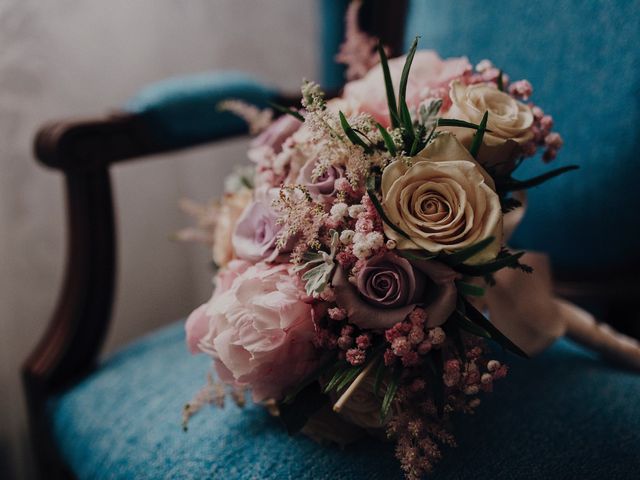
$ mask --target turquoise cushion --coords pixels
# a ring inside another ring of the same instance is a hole
[[[242,119],[231,113],[219,111],[217,106],[220,101],[231,99],[239,99],[262,108],[267,107],[269,101],[276,97],[276,91],[244,73],[229,71],[204,73],[172,78],[147,86],[125,105],[125,110],[142,116],[149,123],[150,131],[161,144],[168,148],[178,148],[191,146],[247,131],[247,125]]]
[[[181,408],[204,382],[209,360],[203,356],[191,357],[186,351],[182,324],[176,324],[141,340],[105,361],[100,370],[66,393],[51,401],[50,410],[53,432],[65,460],[80,479],[277,479],[305,479],[324,480],[347,479],[389,480],[402,478],[390,445],[368,439],[345,449],[322,447],[303,437],[289,437],[261,407],[250,406],[243,411],[230,404],[223,410],[206,408],[191,420],[188,432],[181,431]],[[606,365],[567,341],[561,341],[545,354],[531,362],[509,358],[513,371],[484,402],[476,415],[457,418],[456,430],[460,448],[447,450],[445,458],[431,478],[452,479],[462,478],[493,479],[627,478],[640,467],[640,410],[636,407],[640,394],[640,377]]]
[[[412,0],[406,30],[406,46],[417,33],[422,36],[419,46],[438,50],[444,57],[468,55],[473,64],[487,57],[510,74],[513,80],[528,78],[534,86],[534,101],[555,117],[557,131],[564,137],[565,145],[553,167],[579,163],[581,170],[567,174],[531,191],[529,212],[515,238],[515,243],[519,246],[550,252],[556,265],[565,267],[602,266],[613,268],[640,263],[638,244],[640,201],[637,186],[640,170],[638,155],[640,148],[640,49],[636,47],[640,41],[640,0],[511,0],[507,2],[476,0],[437,1],[433,0]],[[528,178],[551,167],[530,159],[517,174],[519,178]]]

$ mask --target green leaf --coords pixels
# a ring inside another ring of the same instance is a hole
[[[413,156],[418,152],[420,144],[420,135],[416,131],[412,145],[410,149],[410,156]]]
[[[291,108],[280,105],[270,101],[267,103],[273,108],[282,113],[290,115],[302,122],[304,122],[305,118],[297,111]]]
[[[523,181],[511,179],[497,185],[497,190],[503,192],[523,190],[537,186],[553,178],[570,171],[576,170],[580,167],[576,165],[569,165],[571,166],[562,167],[545,173],[539,176]]]
[[[414,140],[415,136],[412,119],[406,103],[401,103],[400,106],[401,113],[400,117],[402,126],[407,137],[408,143],[412,144]],[[406,151],[411,151],[411,147],[409,148],[405,148]]]
[[[497,86],[499,90],[499,91],[504,92],[504,85],[503,76],[503,72],[501,69],[499,72],[499,75],[497,79]]]
[[[473,123],[461,120],[441,118],[437,119],[437,126],[445,126],[456,127],[469,128],[478,130],[480,127],[480,125]],[[491,133],[491,130],[488,129],[485,131]]]
[[[348,372],[350,365],[344,361],[342,361],[334,368],[337,368],[329,382],[325,385],[324,389],[324,393],[327,393],[333,390],[336,386]]]
[[[375,397],[377,396],[384,377],[387,371],[386,366],[382,357],[378,358],[378,367],[377,365],[375,376],[373,388]]]
[[[486,129],[488,118],[488,111],[485,111],[484,115],[474,136],[469,150],[470,154],[476,159],[481,146]]]
[[[370,148],[360,137],[353,129],[348,122],[348,121],[342,112],[340,110],[339,114],[341,125],[345,133],[348,138],[352,143],[361,147],[366,151],[370,151]]]
[[[508,198],[502,198],[501,201],[502,212],[505,214],[518,208],[522,206],[521,202],[515,198],[511,197],[506,197]]]
[[[518,265],[518,260],[523,256],[525,252],[519,252],[515,254],[509,254],[504,256],[500,256],[493,261],[484,264],[476,265],[466,265],[462,264],[455,267],[455,269],[461,273],[472,276],[482,276],[496,272],[501,269],[507,267],[514,267]]]
[[[409,239],[409,236],[390,220],[386,215],[383,209],[382,205],[377,197],[375,190],[375,178],[373,175],[368,178],[367,183],[367,192],[372,202],[378,213],[384,222],[391,228],[399,234],[408,239]]]
[[[302,275],[302,279],[307,281],[308,280],[312,279],[319,275],[324,273],[324,270],[325,264],[320,264],[308,270]]]
[[[305,282],[305,289],[307,294],[311,296],[313,292],[319,293],[322,292],[327,284],[335,266],[333,263],[327,263],[323,262],[306,271],[301,277]],[[308,262],[306,266],[310,265]]]
[[[409,260],[422,261],[431,260],[437,258],[438,254],[429,253],[425,251],[427,253],[422,253],[422,251],[410,250],[397,250],[397,253],[401,256]],[[414,253],[418,251],[420,253]]]
[[[467,319],[466,314],[461,311],[457,310],[454,315],[453,319],[457,326],[473,335],[484,338],[490,339],[492,338],[490,334],[482,328],[474,323],[468,318]]]
[[[380,132],[386,147],[389,152],[392,156],[396,156],[397,153],[395,144],[393,140],[387,130],[380,124],[376,121],[376,126]]]
[[[525,352],[501,332],[480,312],[469,302],[465,299],[462,300],[466,311],[463,315],[472,322],[479,326],[489,334],[491,338],[500,344],[505,348],[524,358],[529,358],[528,354]]]
[[[253,190],[253,184],[252,184],[250,179],[249,179],[243,175],[240,178],[240,183],[244,186],[250,190]]]
[[[441,257],[443,262],[450,266],[455,266],[464,262],[483,250],[495,241],[495,237],[491,236],[459,251],[452,254],[444,255]]]
[[[364,368],[364,365],[351,367],[348,371],[342,378],[340,382],[335,387],[336,391],[340,391],[344,389],[347,385],[351,384],[356,377],[361,373]]]
[[[391,76],[388,64],[388,60],[382,44],[379,42],[377,46],[385,83],[385,87],[390,118],[392,128],[398,128],[400,124],[394,90]]]
[[[436,117],[443,103],[441,99],[431,100],[427,108],[423,103],[419,110],[419,116],[421,124],[429,128],[437,124],[438,120]]]
[[[406,106],[406,93],[408,81],[408,78],[412,63],[414,57],[417,49],[418,41],[419,37],[416,36],[411,46],[407,55],[401,76],[400,84],[399,89],[399,106],[401,110]],[[398,111],[399,115],[402,117],[404,114],[402,111]],[[408,108],[407,111],[408,114]]]
[[[391,377],[384,396],[381,408],[381,420],[384,421],[388,414],[393,401],[397,392],[399,376],[395,371],[393,376]]]
[[[475,285],[460,281],[456,281],[456,286],[459,292],[464,295],[469,296],[483,297],[485,293],[485,289],[476,285]]]

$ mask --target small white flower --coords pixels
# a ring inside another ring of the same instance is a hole
[[[345,230],[341,232],[340,236],[340,240],[342,244],[347,245],[351,243],[352,243],[355,233],[353,230]]]
[[[438,327],[437,327],[430,330],[428,336],[430,342],[434,345],[438,345],[444,342],[446,338],[445,332],[444,332],[442,328]]]
[[[350,217],[354,219],[358,218],[359,214],[366,211],[366,208],[362,205],[357,204],[359,205],[353,205],[348,208],[348,212]]]
[[[470,385],[466,387],[465,386],[464,393],[467,395],[474,395],[478,394],[480,390],[478,386],[476,385]]]
[[[475,67],[476,71],[480,73],[481,73],[494,67],[491,61],[487,59],[482,59]]]
[[[359,259],[365,259],[370,256],[371,252],[371,251],[366,244],[367,243],[362,242],[360,243],[354,244],[353,249],[353,254]]]
[[[340,221],[346,216],[349,207],[344,203],[336,203],[331,207],[330,214],[331,218],[336,221]]]
[[[490,360],[487,364],[487,368],[489,371],[490,372],[494,372],[500,368],[501,366],[500,362],[496,360]]]
[[[384,239],[382,234],[378,232],[371,232],[366,235],[366,240],[371,250],[376,250],[382,247],[384,243]]]

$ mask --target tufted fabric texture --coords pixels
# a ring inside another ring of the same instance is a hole
[[[436,49],[443,57],[467,55],[474,64],[487,57],[511,75],[512,81],[527,77],[534,86],[534,100],[555,117],[556,128],[564,137],[565,145],[553,167],[575,164],[581,165],[581,170],[567,174],[531,191],[528,213],[515,237],[517,246],[550,252],[556,266],[569,267],[589,266],[614,268],[640,262],[640,255],[637,249],[639,196],[635,195],[640,169],[638,154],[640,149],[640,51],[635,45],[640,41],[639,0],[512,0],[506,2],[471,0],[443,1],[415,0],[411,2],[406,31],[407,46],[416,34],[422,35],[420,47]],[[529,160],[518,173],[519,178],[530,178],[546,169],[539,160]]]
[[[149,124],[150,130],[164,146],[175,148],[191,146],[248,131],[246,124],[242,119],[231,113],[218,111],[217,106],[222,100],[238,99],[262,108],[268,107],[268,102],[276,97],[276,90],[262,84],[254,78],[244,73],[228,71],[197,74],[169,79],[147,86],[126,104],[125,110],[142,116]]]
[[[223,410],[206,408],[192,419],[188,433],[180,429],[181,409],[203,383],[208,361],[204,356],[190,357],[186,352],[182,324],[176,324],[141,340],[107,360],[98,372],[49,404],[54,434],[66,460],[79,479],[298,479],[330,480],[343,479],[389,480],[402,478],[390,445],[368,439],[344,449],[322,447],[303,437],[288,437],[279,424],[260,407],[250,405],[243,411],[230,404]],[[456,418],[456,432],[460,447],[449,450],[431,479],[564,479],[631,478],[640,466],[640,411],[636,407],[640,392],[640,376],[612,368],[569,342],[563,340],[532,362],[509,357],[512,372],[485,401],[476,415]]]

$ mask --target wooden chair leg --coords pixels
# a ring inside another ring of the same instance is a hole
[[[54,315],[44,336],[23,367],[22,374],[28,408],[32,441],[42,478],[73,478],[62,462],[52,438],[47,413],[47,402],[52,396],[62,391],[94,368],[109,322],[113,297],[115,273],[115,234],[109,173],[106,169],[86,170],[80,169],[65,172],[66,182],[68,225],[67,269],[62,292]]]

